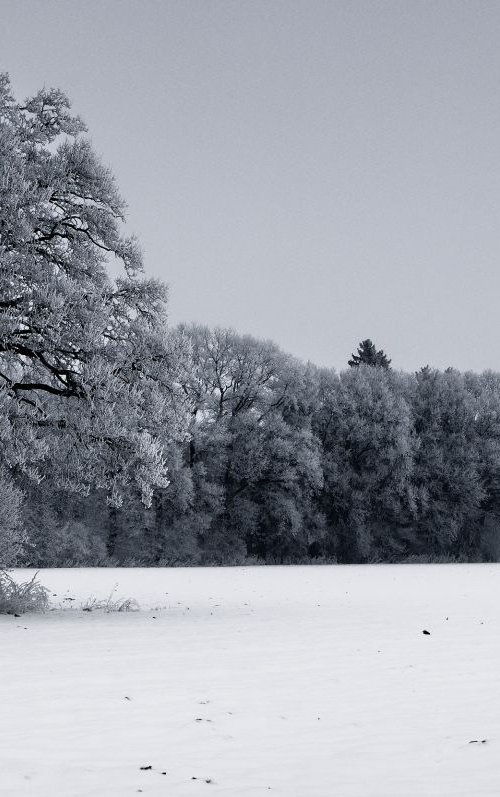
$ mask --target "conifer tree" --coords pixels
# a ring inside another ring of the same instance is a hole
[[[365,339],[359,343],[357,354],[352,354],[351,357],[347,364],[352,367],[357,367],[360,365],[368,365],[374,367],[380,367],[388,369],[390,366],[391,360],[387,358],[386,353],[382,350],[376,350],[375,344],[369,339]]]

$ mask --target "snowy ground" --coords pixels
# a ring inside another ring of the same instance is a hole
[[[173,797],[278,795],[292,797],[477,797],[500,794],[500,565],[421,566],[403,566],[121,570],[41,570],[40,580],[50,587],[55,610],[42,616],[0,617],[0,794],[4,797],[123,797],[140,793]],[[136,613],[81,612],[81,604],[92,595],[104,599],[118,583],[115,596],[137,598],[143,610]],[[15,571],[16,578],[25,580],[29,571]]]

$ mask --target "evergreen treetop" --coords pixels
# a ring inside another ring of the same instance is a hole
[[[375,345],[370,339],[366,339],[361,341],[358,347],[357,354],[352,354],[351,357],[347,364],[352,367],[357,367],[360,365],[368,365],[374,367],[379,367],[387,369],[390,367],[391,360],[387,358],[386,353],[382,350],[377,350]]]

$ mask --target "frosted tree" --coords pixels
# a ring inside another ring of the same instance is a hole
[[[481,391],[475,396],[464,375],[450,368],[444,373],[430,369],[422,369],[416,376],[411,402],[415,429],[418,439],[413,479],[416,493],[418,516],[418,540],[420,549],[432,554],[463,553],[468,556],[474,547],[483,505],[488,494],[493,498],[498,469],[498,427],[496,421],[499,394],[497,380],[491,380],[492,391]],[[494,477],[488,490],[487,472]]]
[[[84,135],[84,122],[71,114],[68,100],[58,89],[43,90],[22,104],[13,99],[7,75],[0,76],[0,412],[0,464],[9,477],[39,479],[50,461],[50,477],[60,486],[84,494],[96,487],[107,491],[111,501],[119,504],[123,493],[136,489],[149,505],[154,488],[168,485],[163,442],[181,434],[188,417],[178,387],[179,357],[189,354],[181,341],[165,332],[166,289],[161,283],[144,277],[142,257],[136,239],[122,236],[125,207],[110,171],[101,164]],[[107,272],[110,260],[121,265],[121,276],[113,281]]]
[[[322,444],[323,454],[324,491],[322,505],[328,520],[334,552],[341,561],[363,561],[375,557],[386,558],[392,554],[405,549],[405,528],[410,536],[414,533],[411,522],[414,509],[411,482],[414,452],[416,443],[409,404],[406,399],[406,377],[381,369],[363,367],[349,370],[339,375],[329,371],[323,371],[319,405],[314,420],[314,429]]]
[[[189,457],[198,505],[206,509],[208,525],[201,535],[206,556],[215,557],[216,561],[232,561],[248,553],[264,558],[280,559],[307,555],[309,538],[315,531],[315,525],[306,523],[313,495],[320,490],[322,483],[318,446],[305,419],[298,417],[306,403],[305,367],[280,351],[276,345],[227,330],[192,326],[185,329],[192,342],[194,366],[185,382],[185,387],[192,397],[196,411],[193,417]]]

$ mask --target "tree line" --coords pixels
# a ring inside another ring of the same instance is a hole
[[[167,323],[165,286],[146,277],[138,243],[123,234],[125,208],[110,171],[101,164],[84,135],[85,128],[60,90],[43,90],[23,104],[14,100],[7,75],[0,76],[0,565],[175,565],[316,562],[361,562],[447,559],[496,561],[499,557],[500,375],[422,369],[413,375],[394,371],[386,354],[365,339],[343,373],[303,363],[281,351],[275,344],[226,330],[186,324],[172,329]],[[113,281],[108,270],[111,259],[122,265],[122,275]]]

